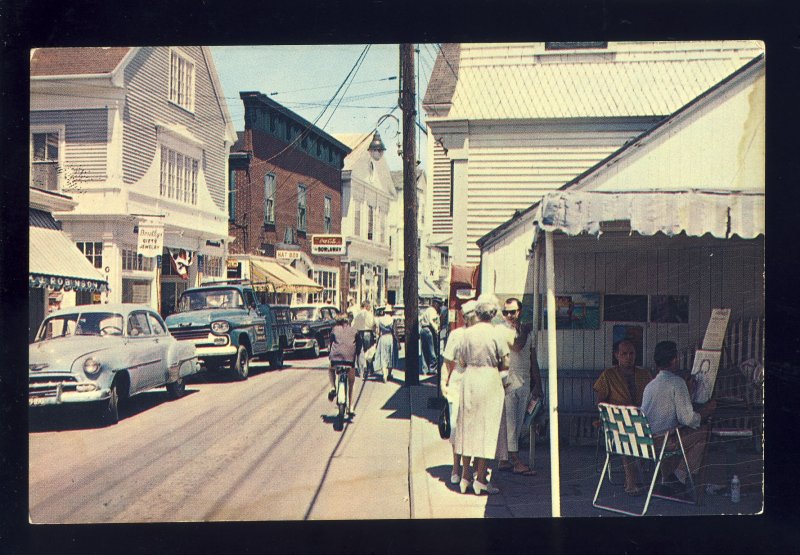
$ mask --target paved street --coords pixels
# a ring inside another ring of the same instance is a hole
[[[326,356],[315,360],[289,359],[285,370],[270,371],[267,364],[253,364],[249,380],[237,383],[213,374],[199,374],[189,383],[186,397],[170,403],[163,388],[132,398],[117,425],[106,428],[96,427],[90,415],[61,410],[31,415],[29,512],[34,523],[342,519],[402,519],[410,517],[408,477],[409,392],[395,383],[356,380],[354,421],[340,433],[333,430],[334,407],[327,399]]]

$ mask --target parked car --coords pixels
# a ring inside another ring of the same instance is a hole
[[[167,317],[166,323],[173,336],[183,342],[191,343],[196,346],[198,358],[208,370],[218,370],[228,366],[236,379],[247,380],[250,358],[265,357],[273,369],[282,367],[284,353],[293,343],[289,306],[264,304],[248,282],[220,282],[185,290],[179,301],[178,312]]]
[[[194,344],[177,341],[171,336],[159,314],[148,306],[131,304],[80,305],[54,312],[43,321],[33,342],[29,346],[29,407],[75,403],[97,403],[100,407],[100,418],[109,425],[119,421],[119,404],[129,397],[154,388],[165,386],[171,398],[181,397],[185,390],[184,378],[197,372],[199,367]]]
[[[294,341],[292,351],[301,352],[309,356],[318,357],[321,350],[329,348],[330,333],[335,324],[335,317],[338,312],[338,308],[332,305],[320,304],[308,304],[291,306],[292,318],[292,326],[294,334]]]

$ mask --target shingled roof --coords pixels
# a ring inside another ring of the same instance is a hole
[[[588,50],[547,50],[544,43],[461,44],[459,48],[441,48],[425,96],[424,106],[429,117],[476,120],[499,119],[664,116],[669,115],[763,52],[763,44],[757,41],[728,41],[706,42],[693,41],[609,43],[607,47]]]
[[[70,47],[68,48],[52,48],[36,49],[33,53],[31,60],[31,76],[85,75],[109,74],[116,68],[130,50],[130,47]]]

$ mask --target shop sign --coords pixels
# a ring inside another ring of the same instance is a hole
[[[324,235],[313,235],[311,238],[311,252],[316,255],[339,256],[346,254],[346,247],[344,239],[342,235],[336,235],[326,234]]]
[[[295,260],[299,260],[301,257],[301,251],[297,250],[276,250],[276,258],[282,259]]]
[[[162,254],[163,248],[164,229],[163,226],[140,224],[138,228],[137,254],[147,257],[154,257]]]

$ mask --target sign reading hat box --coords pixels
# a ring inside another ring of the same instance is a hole
[[[313,235],[311,238],[311,250],[312,254],[320,255],[337,256],[346,255],[346,245],[342,235],[323,234],[325,235]]]

